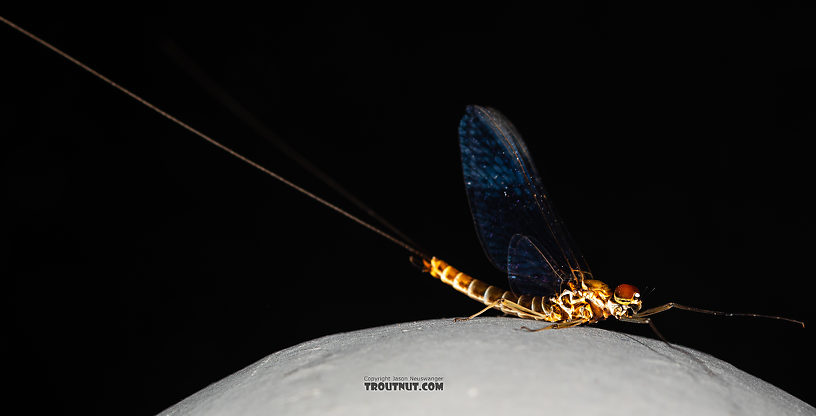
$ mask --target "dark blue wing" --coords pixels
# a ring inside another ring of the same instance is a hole
[[[460,123],[459,132],[463,171],[469,202],[475,225],[482,247],[493,265],[501,270],[507,270],[508,248],[514,235],[530,236],[553,270],[551,275],[563,280],[571,278],[571,271],[577,269],[589,272],[588,267],[572,241],[564,225],[555,212],[547,196],[524,143],[513,125],[496,110],[470,105]],[[553,281],[548,279],[549,273],[544,272],[527,278],[524,289],[530,292],[519,294],[547,295],[552,292]],[[527,270],[527,266],[517,265],[520,269]],[[534,281],[540,282],[537,288]]]

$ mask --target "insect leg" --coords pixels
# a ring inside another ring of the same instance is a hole
[[[499,305],[505,299],[499,299],[489,304],[483,309],[476,313],[466,318],[454,318],[454,322],[470,320],[484,313],[490,309],[495,307]]]
[[[648,309],[639,313],[635,314],[633,318],[639,318],[648,316],[663,312],[673,308],[684,309],[682,305],[675,304],[674,302],[670,302],[663,305]],[[630,319],[626,322],[637,322],[637,320]],[[705,311],[708,312],[715,312],[713,311]],[[638,322],[641,323],[647,323],[645,322]],[[693,307],[688,309],[694,309]]]
[[[583,319],[579,319],[575,320],[570,320],[562,322],[558,322],[551,325],[536,329],[532,329],[523,325],[522,327],[520,328],[529,332],[537,332],[545,330],[556,329],[563,329],[578,326],[589,321]]]
[[[489,304],[483,309],[467,318],[455,318],[455,321],[463,321],[472,319],[482,314],[492,308],[497,308],[503,311],[503,312],[513,314],[519,317],[538,320],[544,320],[546,317],[542,314],[524,307],[517,303],[504,298],[501,298]]]
[[[503,298],[501,303],[502,311],[506,313],[510,313],[522,318],[532,319],[539,320],[546,320],[546,315],[527,308],[515,302]]]
[[[670,302],[663,305],[640,312],[633,316],[633,318],[637,318],[644,317],[660,313],[673,308],[699,313],[722,316],[734,316],[755,317],[780,320],[786,321],[798,324],[803,327],[805,326],[804,322],[784,317],[749,313],[734,313],[711,310],[682,305],[672,302]]]
[[[622,317],[618,319],[622,321],[626,322],[642,324],[648,324],[657,337],[667,344],[669,344],[665,337],[659,332],[654,324],[650,318],[644,317],[640,314],[639,314],[634,317]],[[652,312],[647,314],[649,315],[661,312],[667,310],[671,308],[671,306],[665,307],[672,304],[667,304],[660,307],[653,308],[643,312]],[[664,307],[666,308],[660,310],[654,311],[656,309],[662,308]]]

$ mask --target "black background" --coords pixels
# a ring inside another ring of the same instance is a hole
[[[670,301],[714,309],[784,315],[816,324],[808,290],[813,280],[812,154],[814,103],[813,9],[792,5],[772,9],[742,4],[718,9],[665,6],[575,4],[538,9],[469,3],[459,8],[405,6],[376,8],[305,3],[301,6],[253,10],[192,10],[178,5],[159,10],[71,10],[8,12],[4,15],[165,109],[275,171],[347,208],[352,206],[254,134],[208,96],[162,50],[172,41],[290,145],[434,254],[473,275],[504,286],[504,277],[488,265],[473,231],[461,177],[456,130],[466,104],[490,105],[506,113],[524,135],[553,200],[599,278],[613,284],[627,281],[648,289],[647,306]],[[0,31],[2,57],[3,221],[7,317],[5,329],[17,399],[38,407],[139,414],[154,413],[273,352],[323,335],[407,321],[469,315],[481,306],[413,269],[404,251],[203,142],[5,26]],[[803,381],[813,366],[810,330],[779,322],[668,312],[655,320],[669,340],[712,354],[813,404],[813,387]],[[607,321],[599,327],[652,337],[647,328]]]

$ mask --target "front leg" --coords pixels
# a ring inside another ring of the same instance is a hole
[[[631,318],[642,318],[669,310],[673,308],[699,313],[721,316],[726,316],[731,317],[735,316],[764,318],[769,319],[781,320],[801,325],[803,327],[805,326],[805,322],[785,317],[759,314],[749,313],[735,313],[711,310],[683,305],[672,302],[660,306],[652,308],[636,314]]]

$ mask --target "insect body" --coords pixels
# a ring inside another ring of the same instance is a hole
[[[508,314],[520,317],[558,323],[547,328],[554,329],[594,322],[613,316],[619,318],[630,316],[638,311],[641,305],[637,289],[630,285],[622,285],[614,292],[604,283],[598,280],[582,280],[581,287],[572,282],[567,283],[569,287],[551,296],[517,295],[510,291],[488,284],[463,273],[437,258],[423,262],[429,273],[455,289],[484,304]],[[618,296],[627,290],[631,291],[624,294],[630,298]]]
[[[547,328],[560,328],[598,321],[613,316],[617,318],[633,318],[641,306],[639,291],[634,286],[621,284],[614,292],[605,283],[593,279],[588,267],[550,204],[525,145],[513,125],[496,110],[470,105],[460,124],[459,132],[463,171],[473,219],[484,250],[493,265],[508,274],[511,290],[505,290],[485,283],[461,272],[435,257],[422,260],[423,269],[453,288],[486,305],[485,310],[493,308],[514,316],[557,323]]]
[[[488,258],[495,268],[507,272],[510,290],[501,289],[464,274],[435,257],[421,259],[421,266],[434,277],[487,306],[471,318],[493,308],[511,315],[555,323],[542,329],[557,329],[592,323],[611,317],[630,322],[648,324],[659,334],[648,316],[673,308],[718,315],[762,317],[785,320],[805,325],[799,321],[779,317],[754,314],[737,314],[714,311],[669,303],[643,311],[639,290],[631,284],[619,284],[614,291],[604,282],[594,279],[590,270],[549,200],[525,144],[512,124],[496,110],[470,105],[460,123],[459,134],[464,178],[472,215],[479,239]]]

